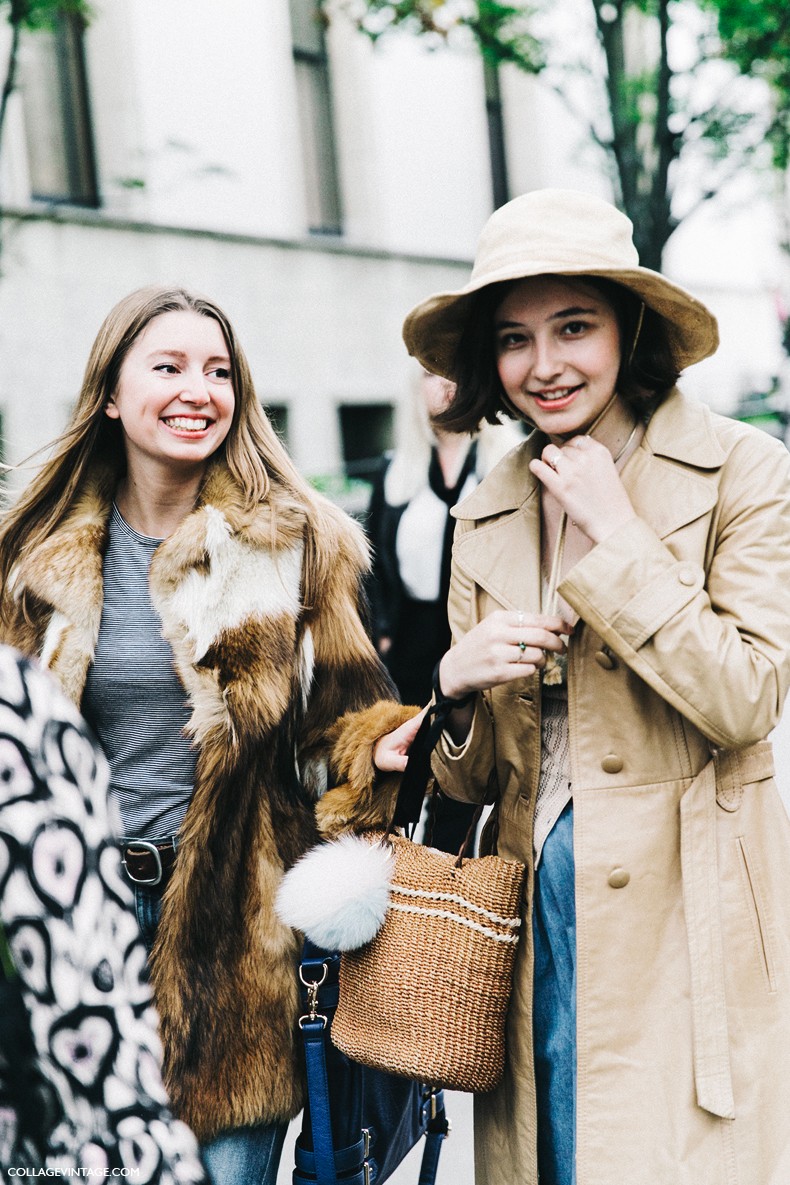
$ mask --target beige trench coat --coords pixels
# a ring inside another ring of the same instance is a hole
[[[720,417],[676,392],[657,411],[622,476],[638,517],[588,553],[564,579],[559,592],[582,617],[570,646],[568,675],[576,876],[578,1010],[577,1185],[788,1185],[790,1181],[790,824],[775,787],[768,734],[780,717],[790,674],[790,460],[784,447],[760,432]],[[540,686],[532,676],[479,696],[471,737],[460,752],[441,745],[434,759],[440,785],[455,798],[496,798],[499,853],[531,866],[508,1030],[509,1062],[500,1088],[476,1099],[476,1180],[479,1185],[537,1185],[531,1023],[531,946],[532,824],[540,756]],[[539,494],[527,465],[537,446],[529,441],[509,455],[459,508],[449,615],[456,639],[494,609],[539,610]]]

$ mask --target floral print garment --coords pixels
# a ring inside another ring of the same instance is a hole
[[[118,849],[113,844],[108,816],[106,764],[78,714],[41,670],[0,646],[0,915],[29,1014],[35,1053],[33,1072],[39,1121],[45,1115],[46,1145],[37,1152],[20,1124],[19,1087],[24,1069],[0,1056],[0,1171],[26,1166],[95,1171],[91,1176],[118,1176],[141,1185],[204,1181],[192,1131],[171,1116],[160,1077],[160,1048],[146,970],[145,953],[134,913],[132,889],[122,878]]]

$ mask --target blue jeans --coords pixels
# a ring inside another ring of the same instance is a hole
[[[576,933],[572,803],[568,803],[545,841],[536,871],[532,924],[535,962],[533,1012],[533,1032],[538,1120],[538,1173],[540,1185],[575,1185],[576,1035]]]
[[[200,1148],[202,1158],[213,1185],[276,1185],[280,1159],[288,1125],[284,1123],[273,1123],[238,1128],[223,1132]],[[139,925],[149,956],[152,948],[161,911],[161,893],[155,888],[135,886],[135,906]]]
[[[201,1147],[201,1155],[213,1185],[276,1185],[281,1154],[287,1130],[287,1124],[269,1124],[235,1129],[221,1133],[215,1139]]]

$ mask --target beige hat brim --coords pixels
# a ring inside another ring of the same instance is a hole
[[[665,321],[672,350],[678,369],[682,370],[714,353],[719,343],[718,325],[713,314],[692,295],[657,272],[643,267],[602,269],[586,267],[557,269],[548,267],[525,272],[523,267],[501,268],[500,273],[488,271],[484,277],[472,281],[460,290],[432,295],[419,304],[407,315],[403,329],[403,337],[409,351],[430,371],[455,380],[454,365],[459,341],[473,308],[476,294],[494,283],[524,279],[546,274],[566,276],[599,277],[613,281],[634,292]]]

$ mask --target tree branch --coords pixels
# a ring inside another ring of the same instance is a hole
[[[0,150],[2,146],[2,142],[9,99],[15,88],[19,49],[21,34],[21,26],[19,22],[12,22],[12,37],[5,78],[0,96]]]

